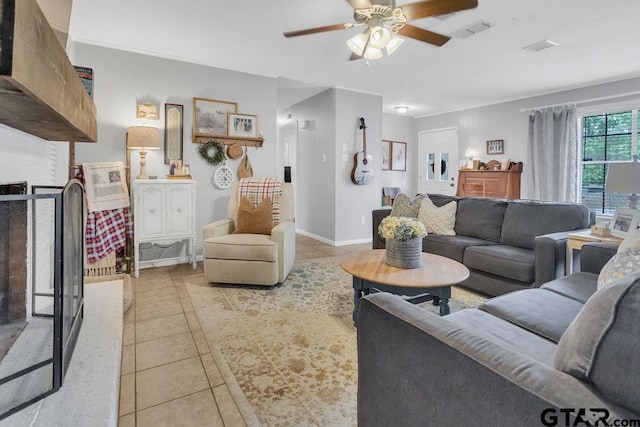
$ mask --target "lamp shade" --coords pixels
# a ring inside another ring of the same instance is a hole
[[[640,162],[630,162],[628,163],[614,163],[609,165],[606,181],[605,191],[608,193],[613,193],[636,194],[640,193]]]
[[[133,126],[128,128],[127,143],[127,149],[138,149],[142,150],[151,149],[160,149],[161,146],[159,130],[155,127],[141,126]]]

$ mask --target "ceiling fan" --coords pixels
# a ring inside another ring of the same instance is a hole
[[[383,56],[382,50],[386,48],[387,54],[392,54],[404,40],[396,35],[397,34],[437,46],[442,46],[448,41],[450,37],[407,24],[407,22],[427,17],[447,14],[458,11],[475,8],[478,4],[477,0],[426,0],[395,7],[395,0],[370,0],[346,0],[354,9],[354,23],[339,24],[282,33],[287,37],[292,37],[352,28],[365,25],[366,29],[346,42],[353,53],[351,59],[376,59]]]

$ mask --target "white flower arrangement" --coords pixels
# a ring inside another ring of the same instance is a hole
[[[418,237],[422,238],[427,235],[427,231],[423,223],[416,219],[407,217],[393,216],[386,216],[381,222],[378,228],[379,235],[385,239],[396,239],[402,241],[406,241],[410,239]]]

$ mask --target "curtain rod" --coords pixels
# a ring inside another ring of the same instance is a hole
[[[528,112],[563,106],[568,106],[588,103],[605,100],[612,99],[627,97],[627,96],[640,95],[640,91],[635,91],[619,94],[606,96],[577,101],[554,104],[536,107],[522,108],[519,112]]]

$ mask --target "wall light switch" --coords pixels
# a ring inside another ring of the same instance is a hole
[[[347,144],[345,143],[343,143],[342,148],[343,151],[347,151]]]
[[[326,154],[323,154],[322,157],[322,161],[325,162],[327,161],[327,157]]]
[[[344,153],[342,155],[342,160],[343,162],[347,162],[349,161],[349,157],[348,154]]]

